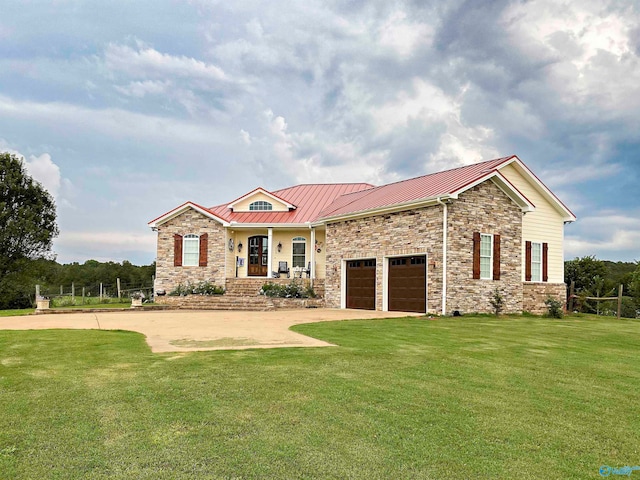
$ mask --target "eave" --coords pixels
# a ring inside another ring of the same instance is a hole
[[[227,221],[213,214],[206,208],[192,202],[185,202],[185,203],[164,214],[149,222],[148,221],[148,226],[153,229],[180,215],[189,209],[192,209],[211,219],[216,221],[224,226],[230,225]]]

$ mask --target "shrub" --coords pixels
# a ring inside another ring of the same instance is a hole
[[[225,293],[224,287],[218,286],[208,281],[202,281],[195,286],[192,290],[193,294],[202,295],[221,295]]]
[[[489,302],[493,309],[496,316],[499,316],[504,308],[504,298],[499,288],[497,286],[492,293]]]
[[[315,298],[316,295],[311,286],[305,287],[299,282],[294,279],[287,285],[282,285],[271,282],[268,282],[263,285],[260,291],[260,295],[265,295],[270,297],[291,298]]]
[[[549,296],[544,302],[547,307],[548,311],[547,316],[553,318],[563,318],[563,303],[560,301]]]
[[[202,281],[195,285],[194,285],[189,282],[185,285],[180,283],[167,295],[171,296],[184,296],[192,294],[199,295],[221,295],[225,293],[224,287],[218,286],[209,281]]]

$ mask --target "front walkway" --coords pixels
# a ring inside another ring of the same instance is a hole
[[[338,320],[386,318],[418,315],[412,313],[338,309],[304,309],[297,310],[258,312],[224,311],[153,311],[105,312],[8,317],[0,318],[0,330],[61,329],[81,329],[128,330],[143,333],[153,352],[178,352],[259,348],[333,346],[328,343],[290,331],[289,327],[296,324]]]

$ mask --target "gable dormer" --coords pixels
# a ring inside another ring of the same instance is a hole
[[[227,206],[232,212],[256,212],[260,211],[287,212],[296,209],[296,206],[291,204],[285,200],[260,187],[235,200]]]

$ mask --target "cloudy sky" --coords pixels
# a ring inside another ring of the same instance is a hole
[[[155,237],[145,223],[188,199],[209,206],[229,201],[258,186],[275,189],[306,182],[364,181],[379,184],[516,153],[577,214],[579,221],[566,227],[566,258],[593,254],[602,259],[640,261],[640,8],[635,0],[445,1],[309,0],[288,2],[175,0],[89,2],[91,1],[5,1],[0,8],[0,150],[24,155],[30,173],[55,196],[61,233],[54,246],[60,262],[107,260],[149,263],[155,258]]]

